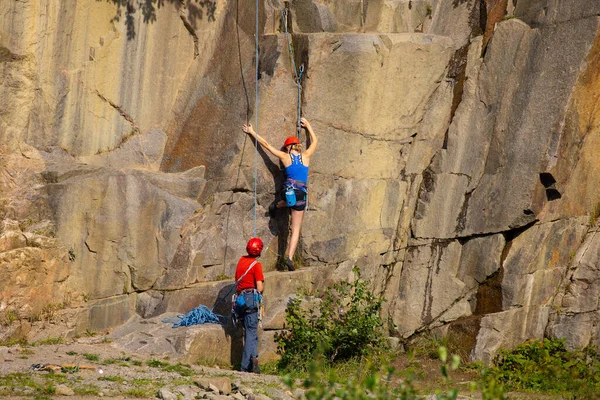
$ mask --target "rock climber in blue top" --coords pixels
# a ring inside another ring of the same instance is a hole
[[[282,208],[287,206],[291,208],[291,234],[286,265],[291,272],[294,268],[293,258],[297,247],[300,235],[300,230],[306,206],[308,174],[310,159],[314,153],[318,144],[318,140],[308,120],[302,117],[300,121],[302,127],[306,129],[310,136],[310,145],[303,153],[301,144],[297,137],[288,137],[285,141],[283,147],[284,151],[277,149],[271,145],[262,137],[255,132],[251,124],[244,124],[242,128],[244,132],[254,137],[262,147],[266,149],[280,160],[285,168],[286,174],[286,180],[284,184],[284,193],[288,192],[292,189],[295,196],[295,205],[293,200],[289,203],[285,200],[281,200],[273,204],[269,209],[271,216],[273,216],[276,208]],[[283,193],[282,198],[290,198]]]

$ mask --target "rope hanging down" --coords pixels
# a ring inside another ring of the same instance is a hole
[[[212,309],[204,305],[200,305],[186,314],[180,314],[175,318],[164,318],[161,322],[168,323],[172,323],[174,328],[182,326],[188,326],[197,324],[212,323],[225,324],[228,317],[222,315],[214,312],[215,308],[236,289],[239,282],[248,272],[252,268],[250,267],[232,286],[228,293],[216,302]],[[258,125],[259,119],[258,115],[259,97],[258,83],[259,77],[259,20],[258,16],[259,10],[259,0],[256,0],[256,12],[255,49],[255,118],[256,133],[258,131]],[[254,167],[254,233],[253,237],[257,237],[257,176],[258,154],[258,139],[255,142]]]
[[[296,83],[297,87],[297,123],[296,136],[299,137],[300,136],[301,128],[300,122],[301,116],[301,91],[302,89],[301,82],[304,71],[304,63],[298,69],[296,66],[293,46],[291,42],[287,24],[288,16],[288,9],[283,7],[281,0],[278,0],[280,10],[281,14],[282,22],[284,28],[289,51],[291,63],[293,68]]]
[[[258,135],[259,129],[259,92],[258,84],[259,78],[259,15],[259,0],[256,0],[255,17],[255,128]],[[255,140],[254,169],[254,226],[253,237],[257,237],[257,176],[258,154],[258,140]]]

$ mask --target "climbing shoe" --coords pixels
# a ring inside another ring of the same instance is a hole
[[[257,357],[252,357],[252,368],[251,372],[253,373],[260,374],[260,370],[259,366],[258,359]]]
[[[276,203],[274,202],[270,204],[268,208],[268,213],[271,218],[275,218],[276,212]]]
[[[289,271],[295,271],[295,269],[293,261],[289,258],[288,258],[286,262],[286,265]]]

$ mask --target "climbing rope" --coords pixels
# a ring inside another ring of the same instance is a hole
[[[259,16],[259,0],[256,0],[255,19],[256,23],[255,24],[255,121],[256,131],[258,135],[259,129],[259,90],[258,86],[259,76]],[[253,237],[257,237],[257,176],[258,154],[258,140],[255,140],[254,169],[254,226]]]
[[[233,290],[237,288],[237,285],[250,270],[254,264],[232,285],[228,293],[217,301],[211,309],[204,305],[199,305],[186,314],[178,314],[176,318],[164,318],[161,322],[168,323],[173,323],[172,328],[208,323],[216,323],[224,325],[228,317],[214,312],[214,310],[221,302],[232,294]],[[258,16],[259,10],[259,0],[256,0],[256,10],[255,49],[255,124],[257,134],[259,119],[258,115],[259,97],[259,90],[258,86],[259,74],[259,20]],[[258,156],[258,139],[255,142],[254,167],[254,218],[253,237],[257,237],[257,178]]]
[[[216,323],[224,325],[227,317],[220,314],[215,313],[205,305],[200,305],[186,314],[180,314],[175,318],[164,318],[161,322],[169,323],[173,323],[172,328],[183,326],[189,326],[197,324],[212,323]]]
[[[297,123],[296,136],[299,138],[301,130],[300,120],[301,118],[301,93],[302,87],[301,83],[304,70],[304,63],[298,69],[295,62],[294,49],[290,38],[287,21],[288,19],[288,9],[283,7],[281,0],[278,0],[281,16],[289,51],[291,63],[293,68],[295,80],[297,87]]]
[[[223,300],[230,296],[235,288],[237,288],[238,283],[243,279],[258,262],[256,259],[241,276],[234,283],[228,292],[216,302],[212,309],[210,309],[204,305],[200,305],[186,314],[180,314],[175,318],[164,318],[161,322],[168,323],[173,323],[173,328],[181,326],[188,326],[196,324],[213,323],[225,324],[228,317],[215,313],[214,310]]]
[[[288,9],[283,7],[281,0],[278,0],[282,20],[289,52],[291,64],[294,72],[295,81],[297,88],[297,115],[296,136],[300,139],[301,125],[301,102],[302,80],[303,75],[305,71],[304,64],[297,68],[295,58],[294,51],[288,28]],[[306,211],[308,211],[308,193],[306,199]]]

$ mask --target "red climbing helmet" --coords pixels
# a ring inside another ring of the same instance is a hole
[[[261,239],[259,238],[251,238],[248,242],[246,248],[248,254],[252,256],[260,256],[261,253],[263,248],[263,243]]]
[[[290,136],[292,137],[289,137],[285,140],[283,148],[284,147],[286,147],[290,145],[296,144],[300,144],[300,142],[298,138],[294,136]]]

